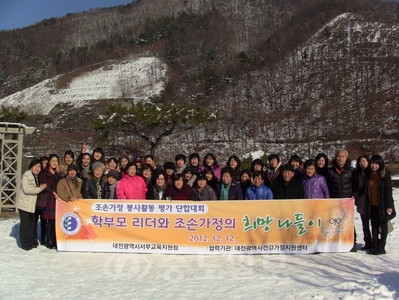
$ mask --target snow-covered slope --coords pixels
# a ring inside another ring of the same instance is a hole
[[[56,89],[56,83],[60,76],[45,80],[31,87],[11,95],[0,100],[0,105],[15,106],[19,105],[22,109],[34,114],[48,114],[54,106],[60,103],[71,103],[75,107],[80,107],[92,100],[104,100],[121,98],[125,98],[137,100],[144,100],[152,95],[159,94],[164,85],[166,74],[166,64],[163,64],[158,58],[152,57],[130,57],[129,59],[118,62],[111,62],[93,71],[85,73],[73,79],[65,89]]]

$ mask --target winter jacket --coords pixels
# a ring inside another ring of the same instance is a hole
[[[136,175],[132,177],[126,174],[123,174],[122,178],[118,183],[117,187],[116,188],[116,195],[117,199],[136,199],[141,200],[146,199],[146,195],[148,190],[147,186],[144,180],[141,176]]]
[[[79,165],[79,168],[78,177],[82,179],[83,181],[86,177],[88,179],[92,178],[92,174],[91,165],[87,166],[89,167],[84,167],[81,165]]]
[[[68,166],[64,161],[60,163],[59,168],[59,173],[58,173],[63,179],[67,174],[67,172]]]
[[[233,184],[240,183],[241,169],[237,167],[237,169],[236,167],[233,171],[232,182]]]
[[[166,200],[166,190],[168,186],[168,185],[165,184],[165,188],[162,188],[155,184],[150,184],[148,187],[147,196],[146,194],[146,199],[151,200]]]
[[[313,177],[309,178],[310,177],[304,176],[302,177],[302,181],[304,192],[304,198],[307,199],[315,199],[330,198],[328,187],[325,178],[321,175],[315,173]]]
[[[323,168],[317,168],[317,173],[322,176],[325,177],[329,176],[328,175],[328,170],[329,170],[328,166],[324,166]]]
[[[194,199],[194,195],[193,190],[190,186],[185,183],[184,183],[181,189],[177,189],[174,185],[168,187],[167,191],[166,192],[166,197],[171,197],[172,200],[192,200]]]
[[[47,184],[47,188],[46,189],[42,191],[47,199],[47,202],[46,207],[43,212],[43,217],[44,219],[53,220],[55,219],[55,213],[56,201],[53,193],[57,190],[56,189],[58,183],[61,178],[57,173],[52,174],[49,168],[45,168],[40,172],[38,177],[39,179],[39,184],[45,183]]]
[[[188,185],[192,187],[193,187],[193,186],[196,181],[197,175],[193,174],[192,178],[188,181],[187,182]]]
[[[367,213],[367,205],[370,205],[367,201],[365,192],[366,188],[365,186],[366,182],[366,175],[364,171],[360,170],[354,170],[352,174],[353,191],[353,195],[355,198],[355,203],[357,210],[358,213],[362,215],[368,216],[370,217],[369,210]]]
[[[378,208],[379,214],[379,219],[380,223],[384,223],[392,219],[396,216],[396,211],[394,205],[394,201],[392,195],[392,183],[389,170],[385,168],[380,172],[380,178],[378,182],[377,189]],[[369,174],[367,174],[365,178],[365,186],[366,210],[366,215],[370,217],[371,205],[370,197]],[[387,208],[392,208],[393,210],[392,214],[388,215],[386,211]]]
[[[207,184],[201,193],[195,188],[193,190],[194,195],[193,200],[205,201],[210,200],[217,200],[217,197],[215,192],[212,187],[211,187]]]
[[[69,202],[71,197],[75,197],[77,199],[82,199],[82,195],[81,193],[83,182],[81,179],[76,177],[73,182],[69,176],[66,176],[66,177],[60,180],[57,185],[57,191],[56,191],[58,195],[63,201],[68,202]]]
[[[298,180],[293,177],[288,184],[285,184],[285,182],[283,179],[277,180],[274,182],[273,187],[273,191],[274,199],[303,199],[304,197],[304,190],[302,182]]]
[[[296,170],[295,168],[294,177],[294,178],[300,181],[301,181],[302,177],[306,176],[305,175],[303,172],[302,168],[297,168]]]
[[[17,198],[16,205],[17,208],[26,212],[33,213],[35,212],[37,196],[42,190],[36,183],[35,178],[31,170],[27,170],[22,176],[21,191],[19,198]]]
[[[216,177],[214,176],[211,180],[207,180],[207,184],[214,190],[217,197],[218,198],[219,198],[218,196],[220,193],[220,184]]]
[[[244,183],[240,183],[241,188],[243,197],[245,198],[247,187],[248,189],[251,185],[251,180],[248,180],[248,181]]]
[[[349,161],[347,161],[342,172],[340,173],[337,171],[338,167],[335,159],[334,160],[326,178],[329,189],[330,197],[333,198],[351,198],[353,194],[352,187],[353,189],[352,182],[352,174],[353,170],[350,165]]]
[[[264,185],[265,185],[270,188],[272,188],[273,184],[277,178],[278,179],[281,175],[281,173],[280,169],[282,165],[280,162],[277,167],[274,170],[271,168],[270,167],[266,169],[265,174]]]
[[[99,199],[97,195],[97,186],[95,177],[91,177],[93,178],[85,178],[83,181],[82,189],[82,193],[83,199]],[[99,179],[99,183],[101,188],[101,199],[109,199],[109,190],[107,187],[105,177],[104,175],[103,177]]]
[[[244,195],[243,197],[242,192],[241,185],[239,184],[232,185],[234,184],[232,183],[228,191],[228,200],[244,200]],[[220,199],[220,190],[219,192],[218,199]],[[223,186],[223,183],[221,183],[221,186]]]
[[[247,188],[245,198],[247,200],[267,200],[272,199],[274,198],[273,193],[271,189],[262,184],[257,188],[253,185]]]
[[[217,165],[213,165],[212,167],[214,174],[214,175],[217,179],[219,182],[221,178],[221,169],[219,164],[215,164]],[[205,166],[201,166],[203,167],[200,167],[200,171],[198,172],[202,172],[204,171],[206,167]]]

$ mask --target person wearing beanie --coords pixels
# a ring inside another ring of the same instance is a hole
[[[74,164],[68,165],[67,173],[66,177],[60,180],[57,185],[57,193],[60,199],[66,202],[72,202],[82,198],[81,192],[83,181],[77,177],[79,171],[79,167]]]
[[[133,159],[133,163],[136,165],[137,169],[137,175],[141,175],[142,169],[142,159],[140,157],[136,157]]]
[[[251,168],[252,166],[251,170],[254,171],[262,171],[263,173],[264,163],[260,158],[256,158],[258,159],[254,159],[251,163]]]

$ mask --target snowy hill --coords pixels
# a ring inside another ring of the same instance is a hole
[[[72,79],[65,88],[57,88],[57,82],[64,75],[60,75],[50,79],[45,80],[31,87],[11,95],[0,100],[0,105],[15,106],[19,106],[30,113],[42,115],[47,115],[57,104],[61,103],[72,104],[73,107],[77,108],[81,107],[91,100],[104,100],[126,98],[124,99],[144,100],[153,95],[159,94],[163,88],[166,76],[166,72],[167,66],[161,62],[158,58],[152,57],[131,57],[128,59],[120,62],[110,61],[100,65],[98,69],[84,73],[77,77]]]

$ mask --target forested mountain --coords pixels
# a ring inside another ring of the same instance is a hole
[[[140,0],[127,5],[84,12],[46,20],[26,28],[0,32],[0,76],[1,98],[60,74],[74,78],[109,61],[126,60],[130,55],[155,57],[167,65],[164,89],[159,95],[149,97],[148,101],[156,103],[189,103],[218,113],[219,119],[168,137],[157,153],[161,160],[171,153],[210,150],[221,156],[231,153],[241,154],[260,148],[267,152],[276,151],[289,154],[296,152],[312,155],[320,150],[329,151],[344,144],[353,154],[379,152],[392,161],[398,158],[399,150],[396,146],[399,129],[399,67],[399,12],[397,3],[374,0],[254,0],[250,1],[234,0]],[[63,126],[54,126],[42,131],[42,135],[64,135],[77,145],[88,137],[72,122],[62,122]],[[106,143],[95,136],[91,121],[107,110],[103,105],[85,117],[88,135],[93,135],[93,142]],[[39,127],[55,123],[50,120],[63,117],[59,106],[54,114],[28,119],[32,124]],[[130,151],[140,151],[140,143],[129,138]],[[118,136],[109,137],[108,144],[127,144]],[[57,88],[66,89],[67,84]],[[121,101],[127,100],[122,94]]]

